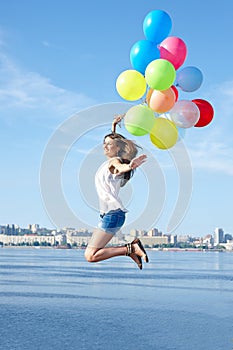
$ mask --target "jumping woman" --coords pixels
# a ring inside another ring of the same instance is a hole
[[[143,164],[146,160],[146,154],[136,156],[138,152],[138,147],[134,142],[115,132],[117,124],[121,121],[124,116],[120,115],[113,120],[112,127],[112,132],[104,137],[103,149],[107,160],[100,167],[97,171],[95,178],[95,183],[100,205],[100,214],[98,226],[94,231],[85,252],[85,257],[88,262],[97,262],[118,256],[128,256],[133,259],[140,269],[142,269],[142,258],[145,262],[149,261],[147,254],[140,240],[137,238],[123,246],[111,247],[105,247],[116,233],[120,230],[124,223],[127,211],[124,207],[119,196],[120,188],[124,186],[131,178],[135,169]]]

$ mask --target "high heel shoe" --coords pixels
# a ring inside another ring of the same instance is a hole
[[[143,258],[146,263],[150,262],[149,261],[149,259],[145,249],[141,241],[139,241],[141,240],[137,238],[135,239],[131,242],[132,246],[133,244],[137,244],[139,248],[143,253]]]
[[[126,256],[128,256],[132,258],[138,266],[141,271],[142,269],[142,261],[141,256],[137,255],[134,251],[134,248],[132,243],[128,243],[124,245],[127,249]]]
[[[125,245],[127,248],[127,250],[126,255],[131,257],[137,264],[140,270],[141,268],[142,270],[142,257],[147,264],[149,261],[149,259],[145,249],[140,239],[136,238],[130,243],[125,244]],[[135,249],[134,245],[136,245],[136,244],[141,251],[142,253],[142,255],[137,255],[139,254],[135,253]]]

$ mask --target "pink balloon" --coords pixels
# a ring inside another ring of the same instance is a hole
[[[172,63],[176,70],[184,63],[187,54],[187,50],[186,45],[183,40],[177,37],[168,37],[162,41],[159,46],[160,56],[160,58],[165,59]]]

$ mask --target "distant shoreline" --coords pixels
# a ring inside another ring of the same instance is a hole
[[[151,251],[171,252],[198,252],[196,253],[205,252],[221,252],[219,253],[226,252],[233,252],[233,251],[229,250],[213,249],[208,249],[188,248],[146,248],[146,250]],[[40,246],[37,247],[33,246],[1,246],[2,249],[31,249],[38,250],[42,249],[53,250],[85,250],[85,248],[77,247],[73,248],[63,247]]]

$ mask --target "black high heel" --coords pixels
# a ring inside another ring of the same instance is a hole
[[[134,242],[125,244],[125,246],[127,249],[126,256],[128,256],[132,258],[136,263],[141,271],[142,269],[142,261],[141,256],[137,255],[134,251],[133,243]]]
[[[139,241],[141,240],[137,238],[130,244],[137,244],[144,254],[144,257],[143,258],[147,264],[149,261],[149,259],[145,249],[141,241]]]

